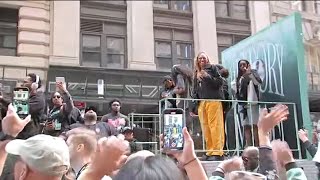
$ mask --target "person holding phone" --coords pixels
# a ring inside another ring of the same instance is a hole
[[[252,69],[251,68],[249,61],[243,59],[238,62],[238,75],[236,79],[236,99],[243,101],[259,101],[259,87],[262,82],[260,77],[256,70]],[[251,104],[240,102],[238,105],[238,112],[243,123],[244,129],[245,142],[246,146],[259,145],[258,130],[257,125],[259,117],[259,106],[256,104],[251,103]],[[251,139],[253,133],[254,141],[255,142],[253,145],[252,137]],[[254,132],[250,131],[252,126],[253,131]]]
[[[209,100],[200,101],[198,108],[198,113],[201,124],[202,129],[205,140],[207,153],[204,155],[203,160],[216,161],[223,160],[223,151],[225,138],[223,114],[223,109],[221,101],[218,100],[224,98],[222,86],[223,86],[223,80],[216,65],[210,64],[209,58],[207,54],[201,51],[196,58],[195,62],[194,79],[193,97],[196,99],[211,99]],[[216,99],[218,101],[212,101],[212,99]]]
[[[58,136],[64,131],[68,129],[70,129],[71,122],[69,122],[69,116],[72,111],[74,107],[73,101],[63,82],[56,82],[56,84],[58,91],[52,94],[51,98],[52,108],[50,108],[49,112],[48,119],[45,125],[44,134],[46,134],[54,136]]]
[[[29,113],[31,116],[32,121],[26,125],[26,127],[21,131],[17,137],[19,139],[26,139],[30,137],[40,133],[40,124],[45,118],[46,117],[45,112],[46,105],[45,104],[45,97],[44,93],[41,88],[42,87],[42,83],[40,78],[37,74],[31,73],[27,75],[27,76],[24,80],[21,86],[21,87],[25,87],[29,89],[29,96],[28,101],[29,109]]]

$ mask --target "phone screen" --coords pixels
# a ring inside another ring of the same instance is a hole
[[[182,150],[183,148],[183,142],[184,142],[182,130],[184,126],[183,115],[183,113],[180,114],[173,112],[167,114],[165,113],[163,117],[163,127],[164,134],[163,132],[164,141],[163,148],[166,149],[171,149]]]
[[[29,98],[29,93],[28,89],[24,88],[15,88],[13,93],[14,95],[13,99],[13,103],[12,104],[15,110],[19,117],[20,117],[24,118],[28,116],[29,112],[29,106],[28,102]]]
[[[65,78],[63,77],[56,77],[56,84],[58,82],[62,82],[65,87]],[[57,93],[59,90],[57,86],[56,89]]]

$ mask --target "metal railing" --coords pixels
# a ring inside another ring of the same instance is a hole
[[[143,114],[135,113],[131,113],[128,115],[129,119],[129,124],[131,127],[144,128],[149,128],[150,130],[150,137],[148,141],[138,142],[136,143],[143,145],[143,148],[151,151],[157,154],[160,152],[158,146],[160,132],[160,128],[159,123],[160,115],[158,114]]]
[[[277,130],[274,129],[270,135],[270,139],[279,139],[288,141],[289,145],[291,146],[291,150],[296,154],[294,155],[300,159],[302,158],[300,143],[297,132],[298,132],[298,126],[296,105],[295,103],[285,102],[264,102],[260,101],[258,102],[254,102],[231,100],[223,100],[203,99],[171,98],[167,98],[159,101],[159,119],[158,123],[160,128],[159,135],[163,133],[162,124],[162,118],[161,113],[163,109],[170,107],[170,102],[167,100],[176,100],[183,101],[183,105],[182,109],[189,109],[188,103],[192,101],[204,101],[215,102],[219,101],[223,103],[227,103],[228,102],[232,104],[231,109],[228,113],[233,114],[234,129],[226,128],[226,123],[225,126],[226,132],[230,133],[234,133],[235,137],[235,144],[234,148],[230,149],[229,148],[224,150],[223,149],[224,153],[240,155],[244,148],[244,143],[243,128],[242,123],[239,116],[238,108],[239,104],[245,104],[248,112],[252,112],[253,108],[259,108],[258,115],[263,107],[269,108],[274,106],[280,103],[288,106],[290,113],[289,120],[288,118],[289,123],[284,124],[284,121],[277,125]],[[193,129],[200,128],[193,125],[188,128],[191,128],[192,136],[194,137],[201,136],[202,142],[202,148],[197,148],[195,145],[195,151],[200,153],[208,152],[205,148],[205,139],[201,132],[198,132]],[[254,146],[258,146],[254,139],[253,133],[251,133],[251,141]],[[249,120],[250,125],[254,124],[253,123],[253,113],[249,113],[247,114],[252,117]],[[225,118],[227,123],[233,120]],[[189,115],[190,114],[185,114],[185,120]],[[294,129],[285,129],[285,127],[290,127]],[[253,125],[251,127],[251,132],[253,132]],[[288,131],[290,131],[290,135],[288,137]],[[214,150],[217,151],[222,151],[220,150]],[[225,136],[228,137],[228,135]]]

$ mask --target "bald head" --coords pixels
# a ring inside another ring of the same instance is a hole
[[[248,146],[250,147],[245,148],[243,152],[243,156],[244,154],[247,158],[248,156],[251,157],[258,157],[259,155],[259,150],[258,148],[253,146]]]
[[[259,149],[257,147],[249,146],[244,150],[242,155],[243,163],[244,166],[246,171],[254,171],[259,165]]]

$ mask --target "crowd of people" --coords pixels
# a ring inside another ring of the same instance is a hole
[[[228,70],[220,65],[211,64],[206,53],[200,52],[196,58],[193,71],[182,65],[173,66],[171,76],[167,76],[164,82],[166,87],[161,94],[161,98],[175,98],[167,100],[169,104],[161,104],[162,108],[183,108],[191,116],[187,117],[185,127],[174,134],[183,134],[183,151],[163,151],[160,156],[144,149],[135,141],[133,127],[130,127],[128,118],[120,113],[121,103],[117,98],[109,102],[111,113],[104,115],[99,122],[95,107],[87,107],[83,118],[73,103],[72,97],[63,82],[56,82],[57,91],[51,95],[49,105],[47,105],[44,93],[41,89],[41,81],[38,75],[29,73],[21,86],[29,88],[29,116],[23,119],[18,115],[11,102],[6,100],[5,97],[0,97],[1,113],[0,158],[0,179],[9,180],[59,180],[63,179],[92,180],[110,179],[119,180],[140,180],[155,179],[180,180],[187,179],[191,180],[250,179],[264,179],[273,180],[282,177],[289,180],[300,179],[307,179],[302,169],[297,166],[290,148],[285,141],[275,140],[271,142],[269,134],[276,125],[287,120],[289,113],[288,107],[280,104],[272,108],[269,113],[268,109],[256,110],[249,110],[246,103],[240,103],[238,111],[243,121],[248,121],[244,126],[246,136],[255,136],[254,142],[246,139],[247,146],[240,157],[225,158],[223,150],[225,143],[225,117],[231,105],[218,101],[229,99],[227,80]],[[259,100],[258,88],[261,81],[258,74],[250,67],[250,63],[246,60],[240,60],[238,64],[239,73],[233,89],[233,95],[239,100]],[[201,159],[195,154],[194,142],[188,128],[190,122],[188,118],[198,115],[205,140],[206,153]],[[317,148],[310,143],[304,130],[299,130],[299,137],[312,156],[317,156]],[[207,175],[200,160],[214,161],[221,161],[219,165],[211,175]],[[184,102],[178,98],[192,98],[199,101],[193,101],[185,107]],[[167,142],[165,136],[160,135],[159,140],[160,148]],[[177,131],[173,124],[170,131]],[[320,161],[314,164],[320,167]]]

